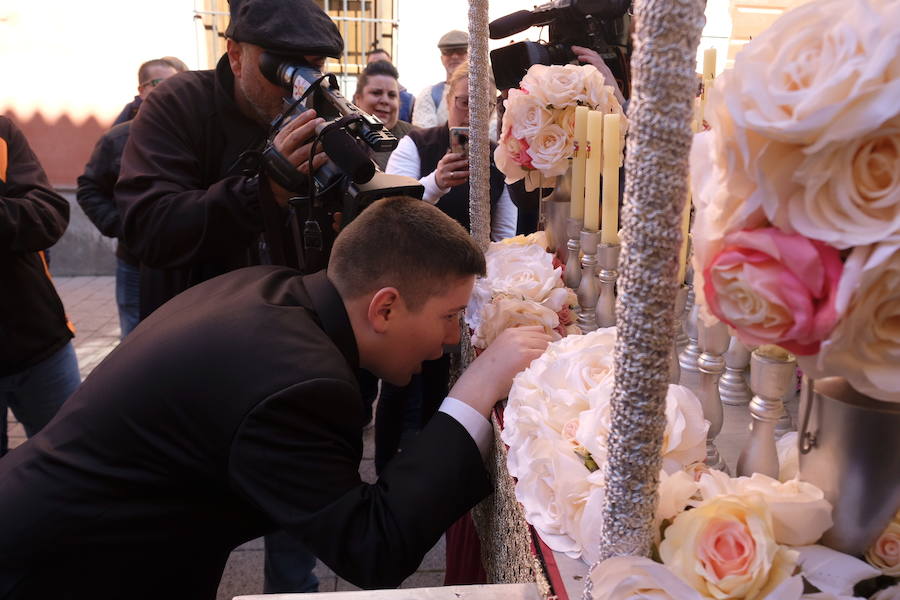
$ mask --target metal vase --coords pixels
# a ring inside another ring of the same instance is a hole
[[[822,537],[822,543],[837,550],[853,555],[863,554],[884,529],[900,506],[900,404],[878,401],[856,391],[843,378],[831,377],[812,381],[804,378],[800,410],[800,478],[821,488],[834,508],[833,514],[834,526]]]

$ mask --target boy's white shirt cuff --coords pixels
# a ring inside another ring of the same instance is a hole
[[[483,458],[486,459],[493,437],[493,428],[490,422],[476,410],[469,405],[455,398],[449,396],[444,399],[438,411],[443,412],[458,421],[466,430],[475,442]]]

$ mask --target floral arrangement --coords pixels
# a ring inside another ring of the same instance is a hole
[[[573,308],[578,302],[573,290],[565,287],[562,277],[562,268],[555,260],[555,256],[546,251],[544,234],[527,236],[519,236],[490,245],[486,255],[486,276],[478,279],[466,311],[466,322],[472,330],[472,343],[476,350],[483,350],[504,330],[510,327],[539,324],[555,340],[581,331],[575,326]]]
[[[858,559],[814,543],[832,525],[831,506],[816,486],[795,479],[783,482],[758,474],[748,477],[731,478],[724,472],[701,470],[693,472],[683,471],[662,478],[657,518],[660,532],[653,559],[642,557],[618,557],[601,562],[591,574],[594,600],[623,600],[637,598],[651,598],[655,600],[763,600],[852,600],[868,596],[875,600],[899,600],[900,591],[895,578],[883,577],[900,567],[897,538],[886,539],[893,533],[885,532],[882,543],[872,547],[878,558],[869,560],[875,568]]]
[[[696,135],[690,161],[697,219],[693,228],[695,288],[705,319],[716,318],[729,324],[747,345],[778,344],[796,354],[804,371],[814,377],[842,375],[856,390],[880,400],[900,402],[900,205],[900,35],[900,2],[885,0],[817,0],[785,13],[766,31],[746,45],[736,57],[733,69],[721,75],[709,93],[706,116],[712,130]]]
[[[606,443],[610,426],[616,328],[605,328],[580,336],[567,337],[550,345],[545,353],[515,378],[504,413],[503,441],[509,446],[507,464],[510,474],[517,478],[515,489],[516,498],[524,507],[526,519],[536,528],[547,545],[574,558],[582,557],[589,562],[596,561],[601,532],[601,510],[605,492],[602,468],[606,461]],[[704,459],[708,423],[704,420],[700,403],[687,388],[671,384],[667,398],[666,413],[668,422],[663,443],[664,472],[678,472],[685,466]]]
[[[617,113],[621,116],[620,147],[624,147],[624,139],[627,123],[623,109],[615,97],[613,88],[605,83],[603,75],[592,65],[547,66],[538,64],[530,66],[518,89],[511,89],[504,103],[505,110],[499,143],[494,155],[496,165],[504,174],[508,184],[524,179],[527,191],[542,187],[554,187],[556,176],[564,174],[575,151],[575,108],[580,105],[606,113]]]

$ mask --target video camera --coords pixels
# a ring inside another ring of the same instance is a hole
[[[346,224],[371,203],[381,198],[399,195],[421,198],[425,188],[414,178],[383,173],[371,158],[368,149],[383,151],[396,149],[398,141],[378,118],[365,112],[342,96],[334,74],[324,75],[312,66],[299,64],[296,60],[264,51],[260,58],[260,69],[263,75],[286,92],[284,112],[273,121],[269,138],[262,155],[267,174],[285,189],[298,194],[306,192],[311,209],[324,206],[327,212],[343,212],[342,223]],[[326,122],[317,128],[312,155],[320,145],[330,160],[309,178],[299,173],[273,145],[274,136],[291,120],[311,108]],[[304,245],[309,246],[308,232],[304,230]]]
[[[612,72],[625,98],[630,96],[630,13],[631,0],[555,0],[537,7],[533,10],[518,11],[492,21],[489,25],[490,39],[500,39],[513,35],[531,27],[549,25],[549,43],[535,42],[517,42],[490,52],[497,87],[501,90],[517,87],[532,64],[560,65],[572,62],[576,58],[570,48],[574,45],[590,48],[600,54]]]

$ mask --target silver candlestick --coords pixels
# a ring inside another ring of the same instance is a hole
[[[598,255],[600,291],[599,297],[596,307],[597,328],[611,327],[616,325],[615,310],[615,287],[618,276],[617,266],[621,248],[621,244],[601,244],[597,250]]]
[[[580,238],[580,232],[584,223],[581,219],[570,218],[567,224],[568,239],[567,248],[567,256],[565,272],[565,280],[566,286],[573,290],[577,290],[581,281],[582,275],[580,260],[580,251],[581,247]]]
[[[596,274],[597,262],[597,253],[600,237],[599,231],[581,230],[580,238],[583,255],[582,262],[582,277],[576,292],[579,304],[577,323],[582,332],[588,333],[597,329],[596,307],[600,291],[598,279]]]
[[[684,322],[684,329],[688,339],[688,343],[681,352],[678,357],[680,369],[680,384],[690,389],[699,395],[699,376],[698,361],[701,351],[698,342],[698,332],[699,306],[694,304]]]
[[[684,328],[684,319],[685,311],[688,295],[688,287],[684,285],[680,285],[676,293],[673,324],[675,333],[672,352],[670,358],[670,382],[674,384],[678,384],[680,380],[681,374],[679,362],[679,358],[678,335],[680,331],[683,336]]]
[[[784,408],[780,417],[775,426],[775,433],[776,439],[780,438],[787,433],[795,430],[794,426],[788,406],[790,402],[795,401],[798,395],[797,384],[797,375],[796,368],[791,380],[792,382],[786,389],[782,401]]]
[[[704,417],[710,424],[707,436],[707,451],[706,464],[712,468],[728,472],[727,466],[721,457],[715,444],[715,439],[722,429],[724,418],[724,411],[719,392],[718,381],[725,369],[724,353],[728,350],[730,338],[726,323],[718,322],[710,326],[698,322],[699,343],[702,350],[697,362],[699,373],[699,396],[702,404]]]
[[[739,340],[737,336],[733,336],[730,345],[725,357],[726,369],[719,382],[719,392],[724,404],[732,406],[741,406],[749,404],[753,394],[746,380],[745,371],[750,363],[751,350]]]
[[[775,426],[784,410],[782,398],[786,395],[787,388],[795,388],[796,357],[778,346],[763,346],[752,352],[750,383],[754,396],[749,405],[752,419],[750,440],[741,453],[737,463],[737,472],[739,476],[748,476],[754,473],[760,473],[777,479],[779,474],[779,464],[775,441]]]

